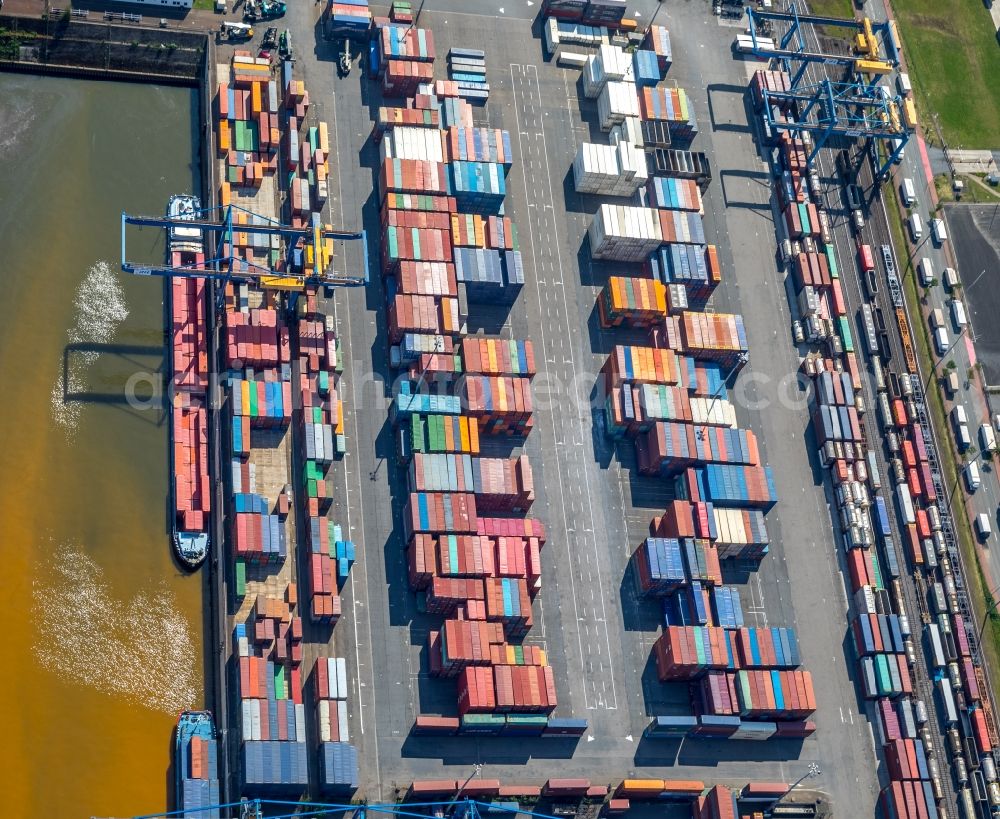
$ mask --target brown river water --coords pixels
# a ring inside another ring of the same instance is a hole
[[[132,406],[124,399],[129,390],[144,399],[164,368],[162,280],[130,277],[120,272],[120,212],[161,214],[171,193],[191,192],[197,180],[195,133],[196,92],[186,89],[0,74],[0,282],[0,554],[3,667],[0,684],[4,729],[0,746],[4,815],[61,817],[123,816],[164,810],[168,787],[172,727],[179,709],[202,705],[202,576],[185,576],[172,560],[166,532],[167,426],[159,407]],[[152,231],[138,252],[157,252]]]

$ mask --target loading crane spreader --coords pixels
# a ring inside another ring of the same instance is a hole
[[[201,210],[191,217],[121,215],[121,269],[133,275],[206,278],[220,282],[219,299],[229,281],[252,282],[264,288],[289,291],[302,291],[307,285],[324,286],[363,286],[370,280],[365,231],[352,232],[336,230],[321,223],[319,214],[313,214],[311,223],[302,227],[283,224],[235,205]],[[203,230],[206,241],[206,260],[174,267],[168,263],[140,264],[129,260],[126,247],[128,226],[168,229],[178,226]],[[253,237],[263,237],[258,243],[278,250],[280,262],[274,266],[261,264],[237,254],[234,247],[235,234],[244,234],[250,238],[249,244],[256,247]],[[354,274],[336,271],[333,265],[334,241],[357,241],[361,243],[361,272]]]

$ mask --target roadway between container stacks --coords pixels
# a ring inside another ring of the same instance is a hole
[[[568,407],[568,412],[551,412],[554,459],[560,489],[555,497],[561,508],[549,512],[553,518],[561,517],[568,538],[575,538],[574,544],[555,542],[548,549],[560,550],[559,565],[568,567],[575,618],[578,624],[579,668],[576,657],[568,661],[573,667],[566,669],[570,678],[583,678],[584,705],[587,710],[598,709],[618,709],[614,663],[611,649],[602,577],[608,568],[601,565],[594,520],[594,506],[584,445],[590,435],[578,407]],[[563,262],[556,248],[557,227],[554,215],[552,186],[542,119],[542,105],[536,66],[510,65],[519,151],[527,182],[530,178],[538,186],[528,198],[535,205],[528,208],[527,221],[532,252],[531,265],[542,322],[540,373],[544,373],[546,383],[580,384],[571,340],[579,335],[582,328],[572,327],[567,312]],[[553,282],[551,286],[541,284],[542,279]]]

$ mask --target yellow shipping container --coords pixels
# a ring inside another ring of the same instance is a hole
[[[339,435],[344,434],[344,425],[343,402],[340,398],[337,402],[338,412],[338,421],[335,427],[335,433]]]
[[[329,154],[329,146],[328,127],[326,122],[322,121],[319,124],[319,147],[325,154]]]
[[[664,780],[660,779],[624,779],[620,787],[623,792],[634,794],[644,793],[649,794],[658,794],[663,791]]]
[[[478,425],[478,420],[474,418],[468,418],[469,451],[473,454],[479,454],[480,451]]]
[[[224,207],[230,206],[231,201],[231,188],[229,182],[223,181],[220,186],[219,193],[220,206]]]
[[[250,399],[249,382],[246,380],[241,380],[241,405],[243,408],[245,415],[249,415],[250,407]]]
[[[262,83],[258,82],[254,82],[251,87],[251,109],[254,115],[261,114],[262,106],[262,95],[261,91],[262,87]]]
[[[218,139],[218,149],[220,153],[227,153],[231,148],[231,141],[230,128],[228,120],[222,120],[219,122]]]
[[[915,130],[918,122],[914,103],[912,99],[906,99],[903,104],[903,116],[906,127],[911,130]]]

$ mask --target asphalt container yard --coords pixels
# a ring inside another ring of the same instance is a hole
[[[457,716],[464,683],[433,677],[427,640],[443,621],[411,587],[405,516],[413,486],[407,468],[397,462],[397,436],[389,412],[397,371],[390,366],[390,339],[400,326],[387,308],[387,285],[374,273],[368,288],[337,290],[330,308],[346,353],[342,388],[347,455],[331,467],[334,514],[357,547],[357,562],[342,596],[343,619],[331,639],[354,681],[349,732],[359,754],[361,794],[383,800],[416,779],[464,779],[481,763],[481,776],[506,782],[543,781],[552,773],[603,782],[631,776],[682,776],[707,782],[794,781],[816,762],[822,771],[812,782],[855,815],[871,815],[879,786],[871,733],[848,663],[847,607],[821,470],[810,457],[809,414],[796,374],[799,363],[787,331],[790,321],[775,255],[767,170],[754,145],[744,92],[753,66],[731,58],[733,29],[694,4],[661,9],[656,22],[668,26],[674,54],[664,87],[683,87],[699,131],[687,149],[705,154],[714,177],[703,192],[705,242],[715,245],[719,280],[708,305],[719,317],[740,315],[739,332],[750,362],[733,353],[696,375],[712,388],[681,422],[726,411],[741,430],[754,433],[758,466],[711,467],[704,474],[746,475],[769,475],[761,491],[778,499],[766,515],[768,554],[724,559],[708,584],[736,588],[744,628],[794,630],[801,671],[810,673],[815,734],[761,741],[645,736],[655,718],[692,716],[692,686],[686,681],[660,682],[656,647],[665,623],[661,601],[643,595],[632,557],[679,491],[674,481],[643,474],[633,440],[610,438],[600,373],[617,346],[649,347],[646,328],[603,328],[597,304],[610,276],[635,277],[638,265],[594,258],[590,227],[600,207],[629,201],[575,192],[573,165],[581,142],[608,143],[600,128],[600,106],[585,96],[580,69],[563,69],[544,57],[542,26],[530,8],[490,10],[428,2],[420,12],[419,27],[434,33],[434,79],[445,79],[450,48],[484,49],[490,100],[472,108],[472,127],[507,130],[511,155],[502,213],[516,226],[525,282],[513,304],[469,304],[467,332],[533,343],[531,433],[525,437],[482,436],[478,458],[501,461],[526,455],[531,467],[534,500],[527,515],[545,525],[540,584],[523,645],[543,651],[557,698],[553,719],[586,719],[587,731],[581,737],[422,736],[412,730],[418,715]],[[330,123],[333,165],[328,214],[336,227],[368,230],[370,259],[382,258],[381,147],[370,138],[380,99],[379,82],[368,80],[358,44],[352,74],[338,79],[334,65],[343,41],[304,46],[295,73],[306,81],[315,114]],[[313,43],[319,9],[292,6],[287,23],[299,44]],[[723,593],[722,610],[735,619],[733,596]],[[712,641],[711,630],[684,638]],[[640,22],[655,10],[639,7]]]

